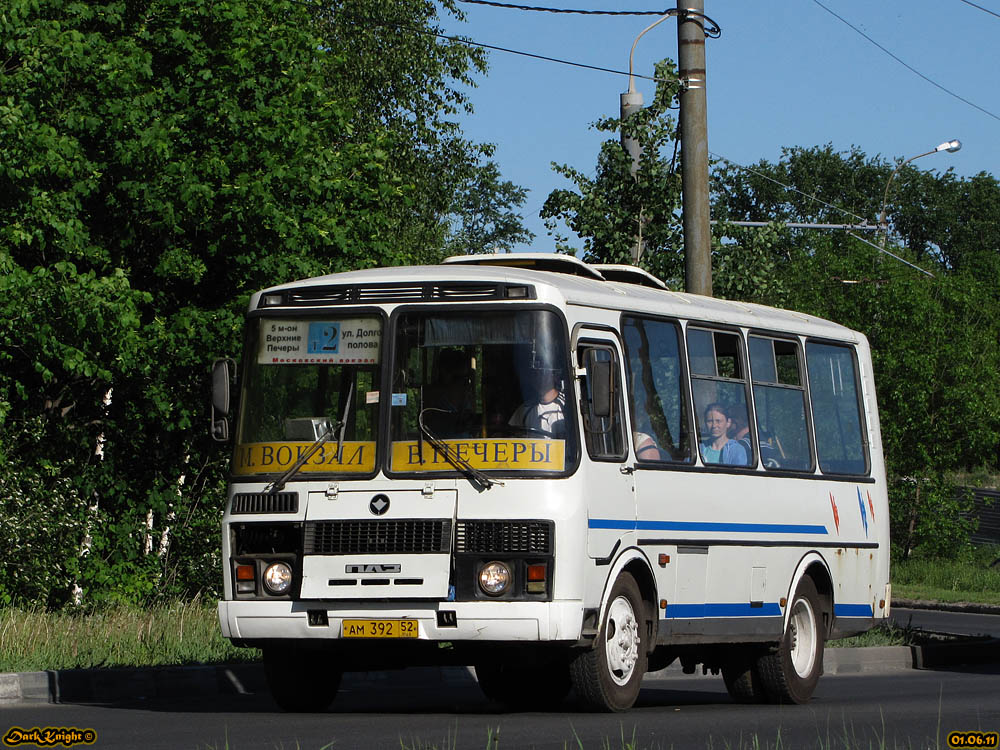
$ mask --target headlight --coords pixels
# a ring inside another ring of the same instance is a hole
[[[491,596],[496,596],[500,595],[506,591],[510,585],[512,578],[511,570],[504,562],[494,561],[485,564],[480,570],[479,577],[479,585],[483,592]]]
[[[270,593],[279,595],[287,593],[291,586],[292,582],[292,571],[291,566],[284,562],[276,562],[267,566],[263,574],[263,584]]]

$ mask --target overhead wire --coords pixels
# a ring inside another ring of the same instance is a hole
[[[808,199],[858,220],[863,224],[867,226],[868,220],[864,217],[860,216],[848,210],[822,200],[813,195],[809,194],[790,185],[785,184],[761,171],[742,165],[727,158],[717,153],[710,151],[709,153],[714,157],[736,168],[756,175],[765,179],[786,189],[799,194]]]
[[[814,196],[782,182],[762,172],[735,162],[717,153],[709,151],[710,155],[738,169],[754,174],[783,188],[803,196],[808,199],[829,208],[859,220],[861,224],[858,229],[869,227],[875,228],[874,224],[870,225],[867,219],[848,210],[822,200]],[[878,245],[850,231],[846,231],[848,235],[861,242],[928,276],[933,278],[934,274]]]
[[[475,4],[500,8],[554,13],[561,14],[599,15],[618,16],[658,16],[665,15],[668,11],[631,11],[591,10],[556,8],[521,5],[498,2],[494,0],[457,0],[462,3]]]
[[[544,12],[559,14],[597,15],[610,16],[695,16],[703,22],[703,30],[706,37],[715,39],[721,37],[721,26],[702,12],[694,9],[668,8],[661,11],[626,11],[573,9],[532,6],[498,2],[497,0],[457,0],[460,2],[514,10]]]
[[[959,1],[996,17],[1000,19],[1000,14],[994,11],[979,5],[968,0],[961,0]],[[465,0],[470,1],[472,0]]]
[[[853,30],[909,70],[927,82],[956,99],[999,121],[1000,116],[963,97],[927,76],[903,60],[867,34],[818,0],[811,0],[817,5]]]
[[[482,48],[575,67],[647,80],[657,83],[673,83],[672,79],[667,79],[598,66],[502,47],[455,36],[438,33],[406,24],[387,22],[382,22],[369,19],[367,22],[377,26],[390,26],[408,30],[412,32],[474,47]]]

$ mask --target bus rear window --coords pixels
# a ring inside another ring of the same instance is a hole
[[[805,347],[819,467],[826,474],[862,475],[868,472],[867,447],[864,437],[856,367],[852,350],[846,347],[811,342]]]

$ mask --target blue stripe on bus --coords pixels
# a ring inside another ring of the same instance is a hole
[[[666,619],[686,619],[716,617],[762,617],[781,616],[782,612],[777,602],[771,602],[755,607],[747,603],[719,603],[679,604],[669,603],[666,608],[665,615]]]
[[[669,521],[641,521],[610,519],[589,519],[589,529],[611,529],[631,531],[678,531],[721,532],[768,533],[808,534],[824,535],[828,533],[827,527],[820,525],[743,523],[691,522]]]
[[[835,604],[834,609],[835,616],[844,617],[865,617],[872,618],[874,614],[872,606],[867,604]]]

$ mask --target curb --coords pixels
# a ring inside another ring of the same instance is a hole
[[[1000,615],[1000,605],[996,605],[965,602],[944,602],[924,600],[901,599],[893,597],[890,605],[895,608],[931,610],[947,611],[980,614]]]
[[[195,696],[248,695],[267,692],[263,666],[260,662],[235,665],[63,670],[0,674],[0,705],[62,703],[111,703],[129,700],[183,698]],[[949,643],[907,647],[828,648],[824,653],[824,673],[832,675],[857,675],[994,663],[1000,663],[1000,639],[986,641]],[[467,667],[426,667],[395,671],[349,673],[344,676],[343,689],[362,690],[380,686],[421,689],[436,684],[471,687],[476,685],[474,671]],[[686,677],[677,666],[645,675],[645,682],[656,683]]]

